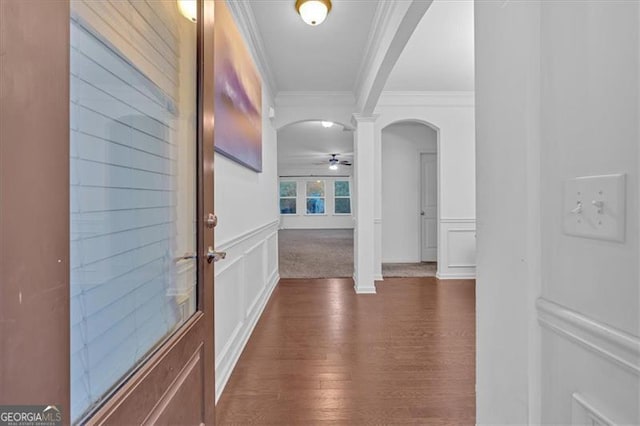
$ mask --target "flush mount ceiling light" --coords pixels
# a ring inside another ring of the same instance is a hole
[[[322,126],[325,128],[331,128],[334,124],[333,122],[329,121],[321,121]]]
[[[196,22],[197,18],[197,0],[177,0],[179,10],[184,17],[193,22]]]
[[[295,7],[298,12],[305,23],[312,26],[316,26],[322,23],[326,18],[332,7],[331,0],[296,0]]]

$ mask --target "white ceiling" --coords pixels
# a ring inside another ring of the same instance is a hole
[[[345,166],[339,166],[339,170],[335,171],[328,170],[330,155],[337,152],[339,160],[353,161],[353,131],[343,131],[343,127],[337,124],[330,128],[324,128],[319,121],[310,121],[293,124],[278,131],[278,169],[280,175],[350,175],[353,167]]]
[[[364,54],[371,25],[379,0],[335,0],[326,21],[317,27],[313,27],[304,23],[294,8],[295,0],[251,0],[251,5],[278,91],[353,91],[358,70]]]
[[[434,0],[403,51],[390,75],[384,90],[391,91],[474,91],[474,12],[472,0]]]

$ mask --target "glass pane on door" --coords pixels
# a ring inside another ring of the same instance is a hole
[[[175,1],[134,0],[113,2],[86,0],[72,0],[71,5],[70,81],[71,85],[71,157],[70,161],[71,211],[71,417],[76,422],[99,404],[163,341],[196,311],[197,262],[192,255],[196,252],[197,45],[196,24],[182,17]]]

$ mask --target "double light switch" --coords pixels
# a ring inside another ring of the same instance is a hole
[[[583,177],[574,178],[565,181],[564,192],[564,221],[563,226],[565,234],[582,237],[623,242],[625,234],[625,174],[620,174]]]

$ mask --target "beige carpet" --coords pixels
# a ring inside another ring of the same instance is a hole
[[[281,278],[349,278],[353,276],[353,230],[339,230],[335,229],[319,230],[279,230],[279,270]],[[436,263],[384,263],[382,267],[383,277],[433,277],[436,273]]]
[[[383,263],[382,270],[383,277],[393,278],[398,277],[435,277],[438,265],[434,262],[423,262],[421,263]]]
[[[329,229],[325,230],[279,230],[279,272],[281,278],[351,278],[353,274],[353,230],[340,230]]]

